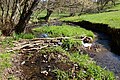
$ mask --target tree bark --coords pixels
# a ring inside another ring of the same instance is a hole
[[[47,22],[49,19],[49,18],[53,12],[52,10],[48,9],[47,10],[47,14],[44,18]]]
[[[68,16],[72,17],[70,16],[75,16],[75,13],[69,13],[71,14]]]
[[[1,30],[3,36],[11,36],[12,32],[12,30],[6,30],[8,29],[4,30]]]
[[[25,5],[22,13],[20,17],[20,19],[18,23],[15,27],[15,33],[18,34],[23,33],[26,26],[26,25],[30,19],[31,14],[32,16],[33,10],[38,4],[39,0],[37,0],[33,2],[30,8],[26,11],[26,7]]]

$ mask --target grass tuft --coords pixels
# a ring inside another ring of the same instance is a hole
[[[24,39],[31,39],[35,38],[35,35],[34,35],[30,33],[24,34],[26,33],[23,33],[19,34],[14,34],[13,36],[15,40]]]

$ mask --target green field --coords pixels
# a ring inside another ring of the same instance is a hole
[[[79,16],[71,17],[63,18],[60,20],[64,21],[67,21],[78,22],[83,20],[92,22],[93,23],[99,23],[108,24],[110,27],[115,28],[120,28],[120,4],[115,6],[112,8],[107,10],[111,10],[111,12],[107,12],[92,14],[87,14]],[[118,11],[113,11],[116,10]]]
[[[120,28],[120,15],[119,17],[120,11],[115,11],[117,12],[108,12],[104,13],[92,14],[85,15],[72,17],[64,18],[60,20],[65,21],[69,21],[78,22],[84,20],[89,21],[93,23],[99,23],[108,24],[110,27],[115,28]]]

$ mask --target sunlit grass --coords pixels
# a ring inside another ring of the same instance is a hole
[[[101,13],[91,14],[87,14],[79,16],[64,18],[60,19],[63,21],[69,21],[78,22],[84,20],[89,21],[93,23],[99,23],[108,24],[110,27],[115,28],[120,28],[120,15],[119,17],[120,13],[120,10],[119,12],[120,8],[120,4],[117,5],[110,9],[108,10],[119,10],[117,11],[107,12]]]
[[[90,14],[79,16],[64,18],[60,20],[65,21],[69,21],[78,22],[84,20],[89,21],[95,23],[99,23],[108,24],[110,27],[115,28],[120,28],[120,15],[119,17],[120,11],[116,11],[114,12],[109,12],[94,14]]]
[[[66,37],[79,36],[84,35],[94,37],[94,34],[92,32],[79,27],[80,26],[74,27],[76,26],[63,25],[61,26],[47,26],[49,27],[45,26],[45,27],[34,28],[33,31],[40,34],[44,34],[42,33],[48,34],[49,37],[61,37],[65,36]]]

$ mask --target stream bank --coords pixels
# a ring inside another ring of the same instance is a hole
[[[81,26],[82,27],[86,29],[94,31],[101,32],[106,34],[110,37],[111,41],[110,43],[111,51],[118,55],[120,55],[120,48],[119,50],[120,46],[120,29],[117,29],[109,27],[110,26],[106,24],[96,23],[92,23],[88,21],[84,21],[84,20],[80,22],[68,22],[70,21],[66,22],[65,20],[66,23],[70,23]]]
[[[119,50],[120,46],[120,29],[115,29],[111,28],[107,25],[106,24],[92,23],[87,21],[84,21],[80,22],[68,22],[66,23],[71,23],[75,25],[77,25],[86,29],[91,30],[94,32],[97,37],[95,41],[95,44],[103,46],[99,48],[101,48],[101,51],[97,52],[97,53],[92,51],[88,51],[88,53],[91,53],[96,55],[93,57],[96,62],[96,64],[97,64],[103,68],[105,68],[106,69],[114,72],[117,80],[120,80],[120,56],[117,55],[120,55],[120,48]]]

